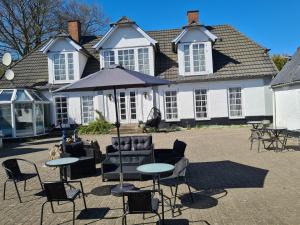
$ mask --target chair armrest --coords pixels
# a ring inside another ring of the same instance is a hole
[[[60,157],[63,158],[67,157],[71,157],[71,154],[69,153],[64,153],[64,152],[60,154]]]
[[[84,148],[85,152],[86,152],[86,156],[92,157],[95,158],[95,150],[91,148]]]
[[[106,156],[108,153],[117,152],[117,151],[112,145],[108,145],[106,148]]]

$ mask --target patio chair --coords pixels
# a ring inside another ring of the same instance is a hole
[[[53,201],[54,202],[59,202],[63,201],[72,202],[73,206],[73,225],[75,224],[75,202],[74,202],[77,197],[80,197],[80,193],[82,194],[85,210],[87,210],[86,202],[82,184],[81,181],[70,181],[64,182],[58,181],[60,182],[45,182],[43,183],[47,200],[47,201],[43,203],[41,211],[41,215],[40,224],[42,225],[43,221],[43,217],[44,205],[48,202],[50,202],[51,206],[52,213],[54,213]],[[82,189],[76,189],[70,186],[71,187],[70,189],[66,189],[65,184],[70,184],[73,183],[79,183],[81,188]]]
[[[171,204],[172,210],[172,214],[174,214],[174,212],[176,205],[176,199],[178,196],[178,186],[182,184],[186,184],[188,188],[191,200],[194,201],[190,186],[187,182],[186,177],[186,171],[189,164],[189,162],[187,158],[183,158],[175,164],[175,169],[173,170],[173,174],[167,177],[161,178],[160,180],[160,184],[165,186],[169,186],[171,191],[171,193],[174,198],[174,201],[172,206]],[[172,187],[175,187],[175,194],[173,191]]]
[[[271,147],[272,145],[274,148],[274,142],[275,140],[273,136],[263,128],[259,128],[261,129],[251,129],[251,134],[250,141],[251,145],[250,146],[250,150],[252,150],[253,144],[256,140],[258,143],[257,150],[259,153],[261,143],[263,143],[264,149],[267,149]],[[269,143],[268,147],[267,145],[266,147],[266,143]]]
[[[132,190],[123,193],[124,197],[128,196],[127,197],[127,203],[125,209],[125,211],[122,217],[122,225],[127,225],[126,218],[127,214],[143,214],[143,218],[145,213],[152,213],[157,215],[159,219],[159,225],[161,225],[161,218],[159,212],[158,213],[159,208],[159,204],[160,200],[163,204],[163,195],[162,191],[156,190]],[[153,197],[155,193],[159,193],[161,199],[155,198]],[[164,220],[164,207],[162,203],[162,214]]]
[[[7,181],[8,182],[13,182],[20,202],[21,204],[22,202],[19,191],[17,185],[18,182],[24,181],[24,191],[26,191],[26,181],[32,178],[37,177],[42,188],[43,190],[43,188],[40,176],[38,170],[36,166],[33,162],[23,159],[17,158],[12,158],[14,159],[9,159],[2,162],[2,166],[6,172],[7,178],[4,183],[3,196],[3,200],[5,200],[6,188]],[[35,172],[31,173],[27,173],[21,172],[18,161],[20,161],[24,162],[33,166],[35,170]]]

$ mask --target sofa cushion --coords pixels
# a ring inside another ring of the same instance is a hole
[[[131,137],[132,149],[133,151],[146,150],[147,150],[151,149],[152,143],[152,136],[133,136]]]
[[[179,156],[183,157],[185,152],[186,147],[186,143],[178,140],[177,138],[175,142],[174,141],[173,149],[174,153],[178,154]]]
[[[129,137],[120,137],[120,150],[123,151],[130,151],[131,149],[131,138]],[[118,138],[116,137],[112,137],[112,143],[113,147],[117,150],[119,149],[118,146]]]
[[[64,153],[69,153],[71,157],[79,157],[86,156],[85,150],[84,149],[83,142],[77,142],[75,143],[68,144],[66,143],[63,144],[63,149]]]

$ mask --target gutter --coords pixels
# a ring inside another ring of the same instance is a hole
[[[286,86],[290,86],[300,84],[300,81],[293,81],[291,82],[286,83],[275,85],[271,85],[271,88],[275,89],[273,88],[278,88]]]

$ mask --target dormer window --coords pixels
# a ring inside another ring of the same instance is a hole
[[[204,75],[208,74],[213,73],[212,56],[212,51],[211,42],[208,41],[206,42],[186,43],[178,44],[178,54],[179,74],[182,75],[190,76],[195,75]]]
[[[102,64],[104,68],[109,68],[110,65],[117,64],[121,65],[126,69],[138,71],[147,74],[151,74],[154,72],[154,68],[151,68],[150,64],[154,64],[154,60],[151,56],[152,52],[152,47],[142,47],[140,48],[135,48],[117,49],[105,50],[100,53],[102,56]]]
[[[104,59],[104,66],[105,68],[109,68],[111,65],[115,64],[115,60],[114,51],[104,51],[103,55]]]
[[[73,53],[61,53],[57,54],[54,54],[53,57],[54,73],[54,77],[55,81],[69,81],[74,80],[74,68]]]

